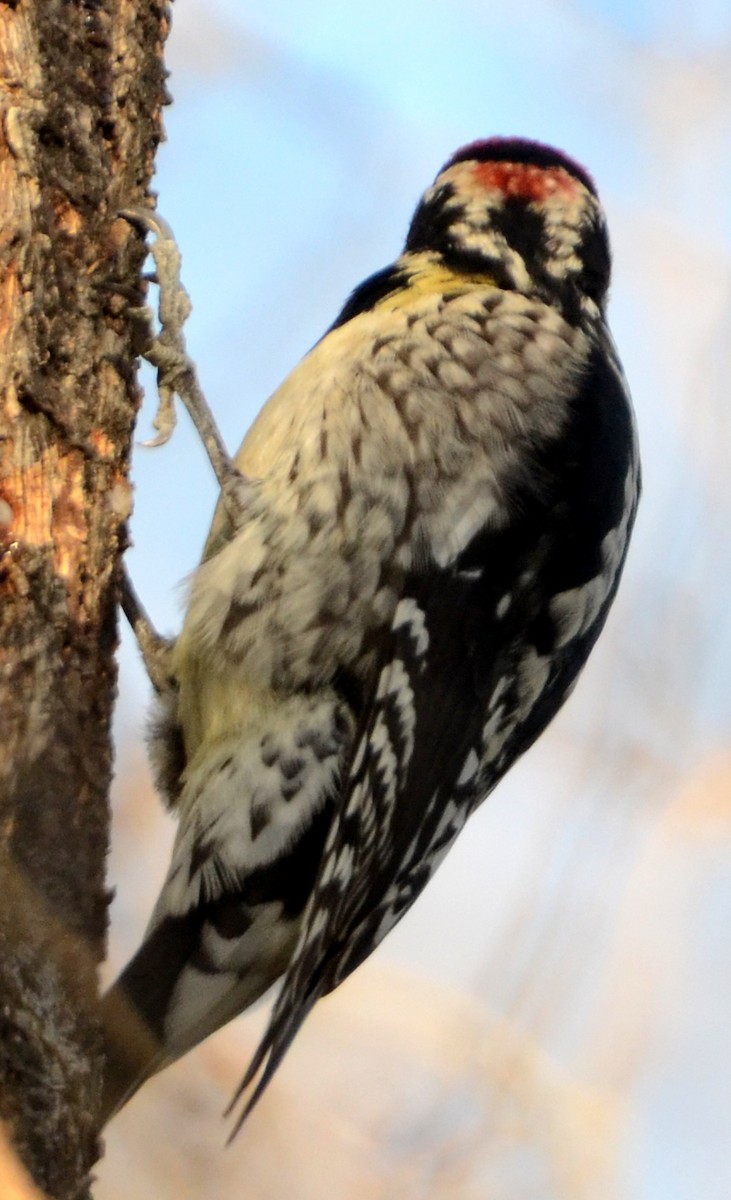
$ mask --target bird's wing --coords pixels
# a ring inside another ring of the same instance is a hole
[[[366,703],[299,938],[267,1030],[231,1106],[256,1079],[256,1085],[233,1133],[261,1094],[315,1000],[335,987],[367,956],[417,897],[473,810],[550,721],[570,691],[603,624],[618,582],[636,505],[638,476],[631,412],[621,376],[607,354],[596,353],[576,396],[560,447],[550,447],[536,467],[541,482],[513,500],[513,518],[503,529],[481,529],[446,568],[430,564],[404,578],[393,620],[378,636],[376,675],[370,701]]]

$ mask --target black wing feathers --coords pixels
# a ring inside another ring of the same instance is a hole
[[[618,562],[607,564],[602,542],[623,524],[626,541],[634,512],[627,516],[627,479],[632,479],[633,431],[628,398],[608,347],[598,348],[571,406],[568,424],[557,441],[536,451],[532,471],[518,482],[509,503],[513,518],[504,529],[483,529],[447,569],[432,567],[406,577],[394,623],[379,636],[380,673],[362,722],[300,938],[266,1034],[233,1103],[265,1067],[236,1128],[255,1103],[315,1000],[340,983],[369,953],[420,892],[469,814],[549,723],[569,693],[604,622],[621,571],[624,544]],[[566,641],[552,605],[556,596],[591,584],[606,574],[606,598],[587,628]],[[527,668],[538,660],[543,664],[532,692],[525,682]],[[485,723],[501,695],[500,722],[487,734]],[[490,738],[501,733],[499,751],[491,754]]]

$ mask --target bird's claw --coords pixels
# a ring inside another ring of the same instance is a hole
[[[221,489],[223,503],[235,527],[239,526],[253,494],[253,485],[238,470],[228,454],[215,421],[198,382],[195,366],[187,352],[183,329],[192,309],[190,298],[180,279],[181,257],[170,225],[154,210],[138,206],[128,206],[120,210],[120,216],[155,236],[149,249],[155,265],[155,277],[158,287],[158,309],[159,333],[155,333],[153,313],[148,307],[134,310],[132,314],[144,323],[148,334],[143,356],[156,368],[159,403],[153,423],[158,435],[143,443],[149,447],[157,447],[169,441],[176,424],[174,400],[177,394],[184,403],[205,447]]]

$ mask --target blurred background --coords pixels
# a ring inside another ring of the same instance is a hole
[[[477,137],[522,134],[560,146],[590,168],[607,209],[615,259],[611,322],[633,390],[643,448],[645,493],[622,588],[607,629],[573,697],[553,726],[475,817],[419,902],[369,962],[314,1011],[262,1102],[230,1149],[221,1115],[265,1020],[265,1010],[241,1019],[144,1089],[109,1129],[96,1199],[342,1200],[726,1200],[731,1196],[731,543],[731,404],[731,8],[726,0],[391,0],[266,0],[176,0],[168,52],[172,96],[156,182],[160,209],[175,228],[194,305],[187,341],[229,447],[234,448],[265,398],[331,322],[352,286],[398,254],[414,204],[451,152]],[[132,576],[161,630],[179,629],[183,580],[195,566],[216,498],[210,468],[184,413],[168,447],[135,451]],[[121,667],[111,881],[116,885],[108,974],[115,973],[138,942],[166,868],[172,828],[150,786],[142,739],[149,689],[126,632]],[[140,440],[151,434],[152,388],[138,426]]]

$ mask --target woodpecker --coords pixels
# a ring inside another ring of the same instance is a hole
[[[591,176],[557,149],[517,138],[491,138],[462,148],[447,162],[416,208],[401,256],[354,289],[335,322],[262,408],[233,463],[249,488],[238,519],[220,502],[189,596],[181,633],[169,650],[169,687],[161,689],[149,741],[158,787],[179,820],[171,864],[140,948],[104,1000],[108,1064],[103,1110],[107,1119],[153,1073],[182,1055],[281,981],[269,1025],[232,1105],[248,1095],[236,1127],[257,1100],[313,1005],[363,962],[416,899],[471,814],[551,721],[571,691],[606,620],[622,571],[639,495],[640,469],[631,399],[605,318],[611,261],[605,219]]]

